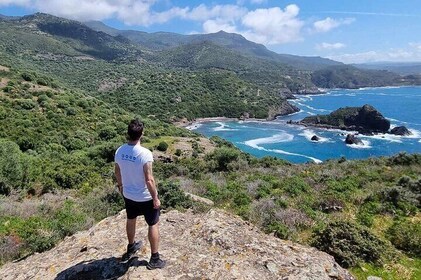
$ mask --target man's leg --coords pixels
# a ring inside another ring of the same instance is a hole
[[[149,262],[147,266],[148,269],[151,269],[164,268],[166,264],[166,261],[161,259],[159,253],[158,254],[159,246],[159,227],[157,222],[156,224],[149,226],[148,231],[148,236],[151,247],[151,257]]]
[[[159,248],[159,228],[158,223],[148,227],[148,238],[150,243],[151,249],[151,253],[153,254],[158,252]]]
[[[126,230],[128,241],[129,244],[133,244],[135,240],[136,221],[136,218],[132,219],[127,219],[126,224]]]

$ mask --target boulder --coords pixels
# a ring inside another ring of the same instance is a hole
[[[347,144],[364,145],[364,144],[361,139],[357,138],[356,136],[352,134],[348,134],[345,140],[346,145]]]
[[[313,135],[311,138],[311,141],[319,141],[320,139],[317,135]]]
[[[399,127],[395,127],[389,132],[392,134],[396,135],[405,136],[412,135],[412,133],[404,126],[397,126]]]

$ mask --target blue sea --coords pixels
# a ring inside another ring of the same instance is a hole
[[[257,157],[273,156],[287,160],[294,163],[301,163],[312,161],[319,163],[328,159],[344,157],[348,159],[359,159],[377,156],[389,156],[404,151],[410,153],[421,153],[421,87],[392,87],[388,88],[368,88],[353,90],[331,90],[325,94],[300,96],[295,100],[289,100],[302,110],[298,113],[281,117],[273,121],[224,121],[204,122],[194,124],[189,128],[208,137],[216,135],[229,141],[242,150]],[[341,107],[352,106],[362,107],[365,103],[372,105],[391,121],[391,127],[404,125],[412,132],[412,136],[396,136],[387,134],[371,136],[358,135],[365,145],[346,145],[344,140],[348,132],[337,130],[330,130],[305,127],[287,124],[288,120],[300,120],[307,116],[319,114],[327,114]],[[310,140],[313,135],[319,136],[321,140],[316,142]]]

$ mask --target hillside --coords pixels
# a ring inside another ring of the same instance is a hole
[[[218,116],[239,117],[245,113],[258,118],[269,118],[272,114],[286,114],[281,109],[286,101],[277,90],[257,84],[249,79],[243,79],[229,67],[225,69],[218,64],[224,61],[212,62],[213,56],[208,59],[200,58],[198,64],[205,66],[180,71],[179,65],[167,65],[165,61],[179,61],[183,58],[161,56],[150,51],[144,51],[140,47],[103,33],[94,31],[78,22],[66,20],[42,14],[37,14],[12,21],[0,22],[3,31],[0,46],[0,57],[3,63],[16,69],[25,69],[30,73],[43,73],[69,88],[84,91],[93,96],[125,106],[130,103],[127,109],[135,113],[140,113],[145,116],[152,115],[162,120],[171,121],[181,118],[212,117]],[[249,66],[254,62],[245,57],[245,62],[239,66]],[[220,53],[226,53],[225,49]]]
[[[342,63],[319,57],[307,57],[284,54],[279,54],[269,50],[265,46],[249,41],[242,36],[238,34],[221,31],[215,33],[205,34],[184,35],[175,33],[163,32],[150,33],[130,30],[120,30],[112,28],[98,21],[85,22],[85,24],[95,30],[104,32],[114,36],[119,35],[123,36],[141,45],[151,49],[156,49],[163,50],[178,47],[192,43],[194,44],[208,41],[217,45],[242,54],[264,59],[283,64],[287,64],[291,67],[302,70],[315,70],[332,65],[341,65]]]
[[[349,280],[354,278],[337,264],[331,256],[314,249],[266,235],[237,217],[220,210],[212,210],[202,214],[194,214],[190,212],[181,213],[177,211],[171,211],[161,216],[161,254],[168,262],[166,269],[150,271],[146,269],[145,264],[149,259],[150,251],[146,238],[146,225],[143,220],[139,222],[138,237],[144,244],[137,258],[133,259],[127,264],[120,264],[119,259],[124,252],[126,239],[124,230],[125,218],[125,211],[102,221],[87,231],[81,232],[67,238],[51,250],[44,253],[31,256],[19,262],[7,264],[0,269],[0,278],[4,280],[36,278],[48,280],[53,279],[186,279],[196,278],[217,279],[276,279],[288,277],[288,279],[340,279]],[[242,238],[237,238],[240,231]]]

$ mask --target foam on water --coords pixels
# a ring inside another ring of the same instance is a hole
[[[322,109],[318,109],[310,106],[306,104],[301,103],[297,101],[294,102],[293,100],[292,102],[296,103],[296,104],[307,108],[314,111],[325,112],[329,112],[329,110]]]
[[[402,136],[395,135],[391,134],[379,134],[370,136],[366,135],[361,135],[358,137],[365,138],[369,138],[379,140],[390,141],[388,142],[402,143],[402,139],[401,141]]]
[[[315,142],[328,142],[331,140],[328,138],[326,138],[316,134],[313,130],[307,129],[305,129],[302,133],[298,134],[305,137],[308,141]],[[311,139],[315,134],[320,139],[317,141],[312,141]]]
[[[191,130],[195,130],[201,127],[202,125],[202,123],[194,123],[190,125],[185,127],[186,129]]]
[[[245,141],[244,144],[253,148],[259,149],[262,148],[258,145],[267,144],[271,144],[285,142],[289,142],[293,140],[294,136],[285,132],[280,134],[276,134],[270,137],[260,138]]]
[[[229,128],[225,123],[221,122],[215,122],[221,126],[214,128],[213,127],[213,131],[235,131],[239,129],[237,129]]]

